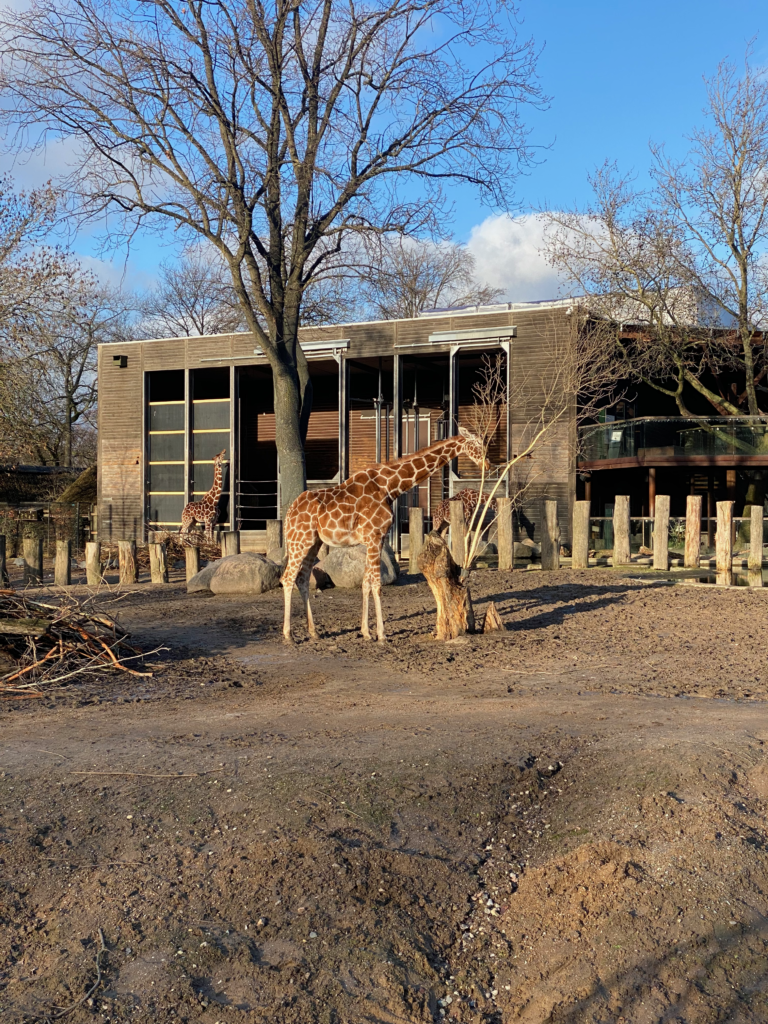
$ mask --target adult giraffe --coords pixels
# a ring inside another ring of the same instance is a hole
[[[365,544],[367,551],[366,567],[362,585],[363,599],[361,632],[366,639],[371,639],[368,622],[369,594],[373,594],[376,616],[378,641],[384,641],[385,635],[380,596],[381,585],[380,564],[382,546],[393,520],[391,502],[458,456],[466,455],[475,463],[489,468],[480,439],[465,429],[459,427],[459,434],[391,462],[377,464],[357,472],[340,485],[302,493],[289,507],[285,521],[285,532],[288,560],[282,579],[285,607],[283,634],[286,641],[291,641],[291,600],[294,583],[298,588],[304,603],[310,637],[317,638],[309,601],[309,578],[315,558],[322,542],[334,546],[349,546]]]

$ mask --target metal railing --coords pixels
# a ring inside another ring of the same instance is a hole
[[[663,418],[650,417],[585,426],[579,428],[579,460],[587,462],[635,457],[647,458],[672,456],[685,457],[726,455],[741,456],[768,455],[768,421],[757,417],[686,417]]]

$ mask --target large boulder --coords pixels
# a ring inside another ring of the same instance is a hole
[[[281,568],[261,555],[253,552],[245,552],[238,555],[231,555],[211,563],[193,577],[186,585],[189,593],[210,591],[214,594],[259,594],[275,588],[279,585]]]
[[[366,564],[366,548],[362,545],[347,547],[332,547],[325,558],[319,563],[320,567],[330,578],[336,587],[345,588],[361,588]],[[393,551],[386,542],[382,548],[381,565],[381,585],[391,585],[398,578],[400,570]]]

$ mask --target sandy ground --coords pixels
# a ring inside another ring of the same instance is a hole
[[[249,599],[188,597],[179,583],[159,589],[145,584],[103,596],[143,648],[167,647],[150,659],[152,679],[92,678],[33,700],[0,704],[0,1021],[51,1020],[70,1006],[66,1021],[337,1024],[435,1021],[552,1024],[591,1022],[765,1022],[768,1018],[768,863],[765,852],[768,791],[768,592],[684,585],[658,573],[595,571],[476,573],[472,583],[477,608],[495,599],[506,630],[441,645],[430,638],[434,607],[424,580],[407,576],[383,593],[390,638],[383,646],[364,642],[358,634],[360,593],[333,590],[312,598],[322,641],[307,642],[297,616],[295,646],[280,643],[281,593]]]

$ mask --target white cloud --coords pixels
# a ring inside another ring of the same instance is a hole
[[[543,247],[543,225],[537,217],[532,215],[510,216],[506,214],[488,216],[483,222],[472,228],[467,245],[475,258],[477,279],[480,283],[504,289],[503,300],[515,302],[533,301],[559,297],[561,282],[556,272],[547,263],[541,251]]]

